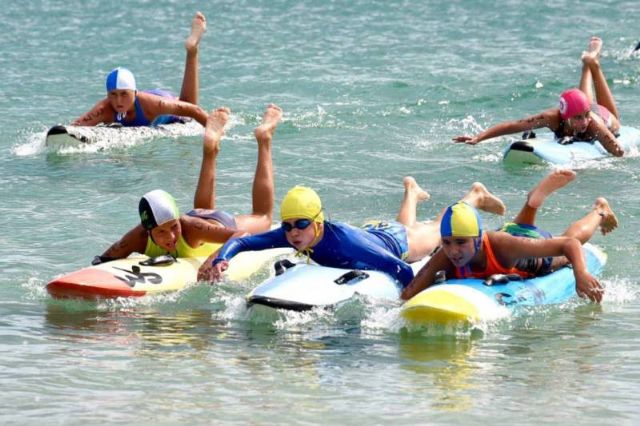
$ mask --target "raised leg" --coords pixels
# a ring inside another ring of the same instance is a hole
[[[253,210],[251,215],[242,215],[235,217],[239,227],[252,234],[265,231],[269,229],[272,222],[275,199],[275,190],[272,159],[272,141],[277,125],[280,121],[283,113],[281,108],[273,104],[267,106],[261,123],[255,130],[255,135],[258,146],[258,157],[252,190]]]
[[[583,68],[583,76],[585,73],[584,69],[586,66],[593,81],[593,86],[595,90],[595,101],[599,104],[605,107],[619,120],[619,113],[614,99],[599,63],[600,52],[602,47],[602,40],[597,37],[592,37],[587,51],[583,52],[582,56]],[[592,101],[594,97],[585,91]],[[582,87],[582,79],[581,82],[581,90],[585,90]]]
[[[462,197],[460,201],[463,201],[477,209],[499,215],[504,215],[506,211],[506,208],[503,202],[496,196],[489,192],[483,184],[479,182],[474,182],[468,192]]]
[[[198,182],[194,198],[194,208],[207,209],[215,209],[215,192],[216,162],[220,147],[220,142],[224,133],[224,127],[229,118],[230,108],[219,108],[212,111],[208,116],[203,141],[203,158]]]
[[[608,202],[604,197],[596,198],[592,211],[581,219],[571,224],[563,234],[564,236],[577,238],[583,244],[589,240],[599,227],[603,235],[604,235],[614,230],[618,225],[618,221],[616,216],[610,207]]]
[[[591,68],[587,62],[585,62],[585,57],[588,56],[597,54],[598,56],[602,43],[596,44],[593,37],[589,44],[588,50],[583,52],[581,59],[583,63],[580,82],[579,87],[582,92],[586,94],[590,102],[594,102],[595,100],[593,92],[593,78]]]
[[[192,21],[191,32],[185,42],[186,57],[185,62],[185,66],[180,96],[180,100],[194,104],[198,104],[199,84],[199,58],[198,53],[200,40],[206,30],[206,18],[201,12],[197,12]]]
[[[403,179],[404,193],[396,220],[406,226],[411,226],[416,223],[417,207],[418,203],[429,199],[430,195],[419,186],[413,177],[408,176]]]
[[[433,221],[427,222],[414,222],[411,226],[406,226],[409,251],[408,262],[414,262],[419,260],[432,253],[441,244],[440,235],[440,226],[445,209],[443,209]],[[503,202],[497,197],[488,191],[484,185],[478,182],[475,182],[461,200],[478,209],[503,216],[506,210]],[[406,195],[406,186],[405,188],[405,197]]]
[[[514,223],[528,225],[535,225],[535,219],[537,211],[543,204],[547,197],[554,192],[563,187],[575,179],[576,175],[574,171],[566,169],[553,170],[550,174],[549,174],[530,192],[524,205],[518,214],[514,219]]]

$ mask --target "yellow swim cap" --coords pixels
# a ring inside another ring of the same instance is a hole
[[[476,209],[469,205],[463,202],[460,202],[448,207],[442,219],[440,231],[442,237],[467,237],[476,238],[482,236],[482,223],[479,215]]]
[[[308,219],[318,223],[324,222],[324,216],[322,212],[322,206],[321,201],[318,195],[313,189],[302,186],[294,186],[285,196],[280,206],[281,220],[295,219],[300,218]]]

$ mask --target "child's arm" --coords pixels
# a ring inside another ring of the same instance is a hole
[[[119,240],[113,244],[99,257],[109,259],[119,259],[128,257],[132,253],[136,252],[140,253],[144,253],[147,245],[148,233],[141,225],[138,225],[129,231]]]
[[[500,136],[518,133],[524,131],[538,128],[547,127],[552,129],[558,127],[559,123],[557,118],[558,112],[555,108],[543,112],[539,114],[526,117],[522,119],[502,122],[491,127],[475,136],[460,136],[453,138],[454,142],[464,143],[474,145],[484,140],[494,138]]]
[[[151,117],[155,118],[161,115],[173,115],[193,118],[205,127],[208,115],[204,109],[197,105],[187,102],[145,93],[139,93],[138,98],[144,111]]]
[[[74,121],[71,125],[82,126],[95,126],[101,123],[109,123],[113,122],[113,115],[114,113],[107,100],[103,99],[94,105],[91,110],[85,113]]]
[[[624,154],[624,149],[618,141],[615,136],[601,121],[597,119],[593,119],[589,126],[589,130],[594,134],[596,138],[607,151],[614,156],[618,157],[622,157]]]
[[[599,281],[588,272],[581,242],[575,238],[565,237],[557,237],[549,239],[536,239],[515,237],[503,232],[489,233],[492,246],[501,264],[506,267],[513,267],[520,258],[559,256],[564,255],[572,265],[576,283],[576,291],[580,297],[587,297],[591,300],[599,303],[602,299],[603,289]]]
[[[431,286],[435,282],[437,273],[443,270],[449,272],[453,270],[453,266],[452,264],[445,254],[443,250],[438,250],[421,269],[401,294],[400,298],[406,301],[421,291]]]

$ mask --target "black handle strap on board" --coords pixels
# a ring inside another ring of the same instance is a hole
[[[487,286],[500,285],[506,284],[512,281],[520,281],[524,278],[517,274],[494,274],[489,277],[483,281],[483,284]]]

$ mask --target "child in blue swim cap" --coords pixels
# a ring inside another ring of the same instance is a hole
[[[115,90],[131,90],[135,92],[137,90],[136,85],[136,81],[134,76],[132,72],[126,68],[118,67],[110,72],[107,76],[106,81],[106,88],[107,94]]]
[[[198,106],[199,80],[199,60],[198,53],[200,40],[206,29],[206,19],[202,13],[197,12],[192,21],[191,33],[185,42],[186,56],[185,68],[180,96],[176,98],[172,93],[161,89],[138,91],[133,73],[128,69],[119,67],[113,70],[107,75],[106,82],[107,97],[98,102],[93,108],[74,121],[72,125],[85,126],[94,126],[98,124],[120,123],[124,126],[148,126],[156,124],[164,124],[174,121],[179,121],[179,117],[190,117],[205,126],[207,119],[207,112]]]
[[[435,283],[437,272],[444,271],[449,278],[487,278],[497,274],[517,274],[526,278],[547,273],[571,262],[576,280],[576,292],[582,297],[587,297],[593,301],[601,302],[603,290],[597,279],[588,273],[581,245],[590,239],[598,228],[604,235],[617,227],[617,219],[605,198],[597,198],[592,210],[581,219],[571,224],[562,236],[553,238],[548,232],[535,227],[535,217],[537,210],[550,194],[566,185],[575,178],[575,172],[568,170],[556,170],[546,177],[531,191],[525,204],[512,223],[507,223],[498,231],[482,232],[480,217],[473,207],[460,202],[446,209],[441,226],[442,249],[435,253],[400,296],[406,300]]]

